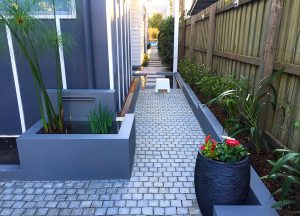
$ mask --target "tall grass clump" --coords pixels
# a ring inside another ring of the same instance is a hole
[[[100,103],[99,106],[93,110],[92,110],[88,116],[89,123],[91,130],[92,133],[95,134],[107,134],[111,131],[112,125],[113,116],[111,112],[109,111],[107,107],[102,107],[102,105]]]

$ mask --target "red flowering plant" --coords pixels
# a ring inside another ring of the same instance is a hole
[[[225,139],[224,143],[218,144],[214,139],[213,140],[209,134],[205,139],[205,143],[204,144],[200,146],[200,151],[205,157],[210,158],[217,161],[228,163],[232,163],[240,161],[246,157],[249,154],[242,144],[241,146],[239,141],[229,137],[224,137]]]

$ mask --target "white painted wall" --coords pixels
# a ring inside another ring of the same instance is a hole
[[[142,1],[138,0],[131,0],[131,4],[130,13],[131,17],[130,21],[131,29],[130,35],[131,39],[131,55],[132,65],[135,66],[140,66],[142,62],[143,57],[145,48],[145,43],[144,45],[145,39],[145,26],[146,24],[144,20],[146,13],[145,7],[143,5]]]

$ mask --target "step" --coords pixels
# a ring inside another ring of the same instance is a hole
[[[162,64],[162,62],[151,62],[150,60],[149,64]]]
[[[147,79],[153,78],[152,79],[160,78],[164,78],[166,76],[162,75],[147,75]]]

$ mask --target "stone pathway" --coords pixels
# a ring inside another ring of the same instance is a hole
[[[0,182],[0,215],[201,215],[195,198],[193,181],[195,160],[199,142],[205,137],[181,90],[177,89],[173,90],[168,94],[160,93],[156,95],[151,88],[140,92],[138,99],[136,111],[136,133],[137,143],[135,159],[132,177],[129,181],[121,180],[99,181],[61,181],[41,182],[37,181],[25,182],[18,181]]]
[[[161,60],[158,53],[158,49],[157,46],[152,46],[151,49],[151,54],[148,67],[160,67],[160,68],[164,67],[161,62]]]
[[[152,46],[151,48],[151,52],[149,64],[146,68],[145,66],[143,72],[150,73],[147,76],[145,88],[148,89],[154,89],[155,87],[156,82],[156,78],[165,78],[165,76],[163,75],[158,75],[154,73],[161,72],[170,72],[168,68],[162,65],[161,60],[158,54],[158,50],[156,46]]]

